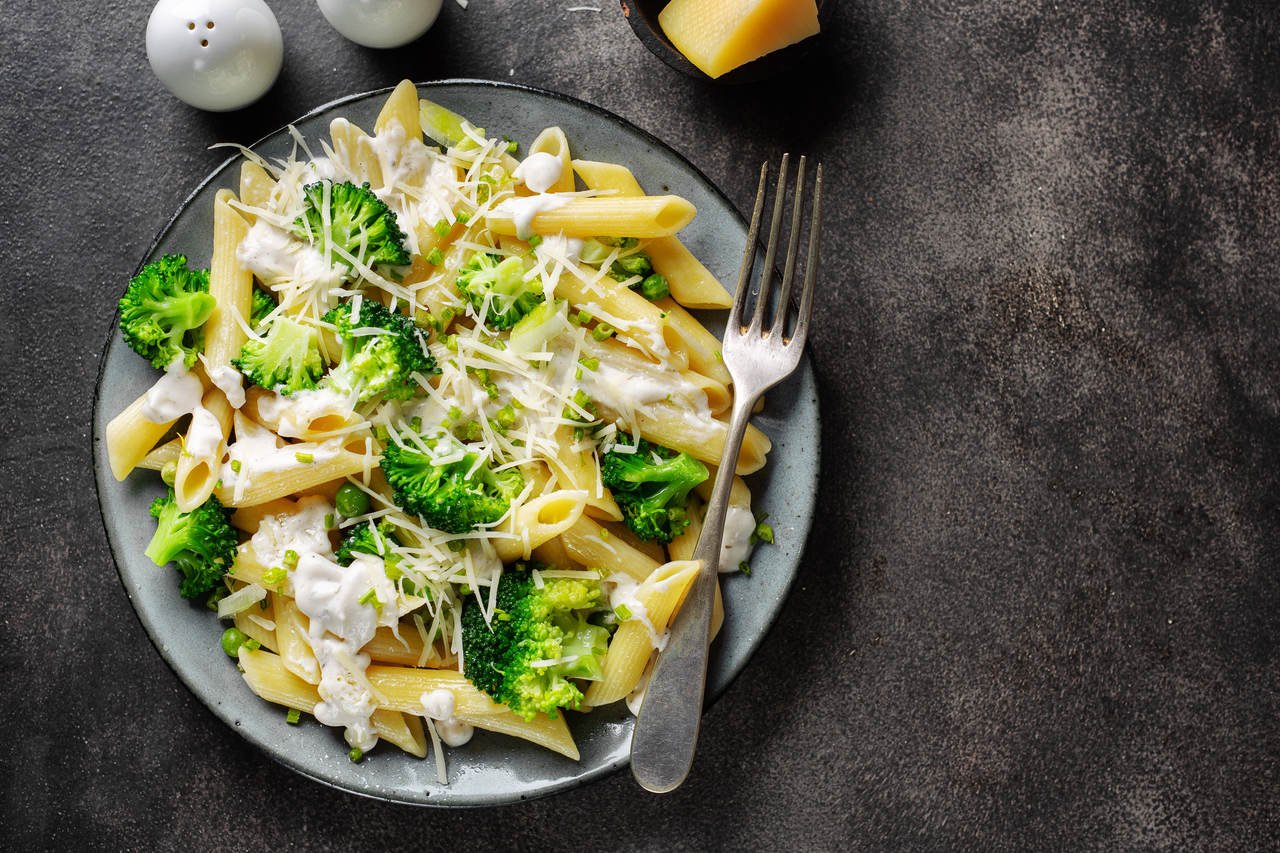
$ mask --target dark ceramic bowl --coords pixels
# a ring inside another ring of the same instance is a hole
[[[620,0],[621,9],[636,35],[645,47],[671,67],[690,76],[724,84],[739,84],[759,81],[781,74],[795,67],[821,37],[822,33],[778,51],[773,52],[730,71],[718,78],[711,78],[695,66],[676,49],[659,24],[658,16],[670,0]],[[820,25],[825,33],[834,11],[837,0],[816,0]]]

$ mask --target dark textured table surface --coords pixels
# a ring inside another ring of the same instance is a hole
[[[844,0],[816,57],[792,78],[737,88],[712,87],[671,71],[641,48],[611,0],[598,11],[569,11],[578,2],[450,1],[430,34],[408,48],[380,53],[345,42],[306,0],[271,0],[287,40],[284,75],[264,101],[239,113],[212,116],[187,108],[160,89],[143,57],[148,3],[1,3],[3,257],[0,549],[7,561],[0,616],[2,846],[129,849],[444,849],[1273,848],[1280,825],[1280,393],[1280,219],[1280,27],[1271,4],[1242,2],[885,2]],[[830,179],[824,276],[811,348],[823,406],[821,509],[798,582],[768,643],[706,719],[699,761],[687,786],[664,798],[642,793],[626,773],[549,799],[492,810],[447,812],[381,804],[321,787],[265,760],[188,694],[148,642],[119,584],[99,521],[90,463],[90,400],[115,298],[158,230],[223,154],[207,144],[250,141],[321,102],[402,79],[507,79],[572,94],[615,112],[669,142],[747,208],[757,162],[791,148],[820,156]]]

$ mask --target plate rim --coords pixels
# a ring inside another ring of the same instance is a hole
[[[230,727],[257,751],[303,777],[339,791],[379,801],[428,808],[483,808],[530,801],[582,786],[613,774],[630,764],[629,754],[546,784],[529,793],[499,792],[472,799],[450,798],[415,800],[385,796],[323,777],[283,751],[268,749],[237,723]],[[91,405],[89,446],[98,516],[116,574],[134,616],[153,648],[180,683],[217,722],[226,723],[190,682],[160,642],[143,615],[122,570],[99,480],[111,475],[100,466],[97,446],[106,440],[100,402],[108,354],[119,327],[119,310],[114,310],[100,353]],[[672,155],[726,205],[738,225],[746,232],[746,218],[726,193],[678,149],[622,116],[575,96],[516,82],[461,77],[412,82],[419,91],[455,86],[523,92],[573,105],[633,133],[651,145]],[[738,679],[767,637],[771,635],[794,587],[804,561],[816,512],[809,512],[796,530],[800,544],[794,568],[781,586],[776,605],[760,632],[744,640],[743,665],[715,689],[708,688],[703,707],[704,715]],[[243,155],[239,150],[211,168],[207,175],[184,197],[147,246],[130,277],[136,276],[195,198]],[[299,115],[242,147],[252,150],[298,124],[343,105],[390,93],[395,84],[333,98]],[[821,459],[821,408],[813,366],[806,347],[795,375],[806,374],[815,383],[812,401],[815,428],[812,455]],[[814,477],[805,490],[815,503],[819,487],[818,465]]]

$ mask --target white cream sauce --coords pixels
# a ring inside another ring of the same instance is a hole
[[[660,651],[665,648],[669,635],[665,632],[659,634],[648,616],[647,609],[635,595],[640,584],[632,578],[622,573],[613,573],[602,582],[608,594],[611,608],[617,611],[620,606],[630,613],[626,621],[638,621],[644,626],[655,649]]]
[[[455,718],[455,698],[453,692],[444,688],[422,693],[421,702],[426,716],[434,721],[437,734],[444,743],[451,747],[462,746],[470,740],[474,732],[472,725]]]
[[[201,405],[197,405],[192,414],[192,419],[184,440],[184,451],[197,459],[213,460],[215,466],[219,460],[219,448],[224,438],[220,422],[210,411]]]
[[[750,508],[739,505],[732,505],[727,509],[722,547],[718,567],[720,573],[738,572],[740,564],[749,559],[752,549],[750,538],[756,528],[756,522]]]
[[[563,160],[546,152],[535,152],[527,157],[518,165],[513,174],[516,179],[524,182],[525,186],[535,193],[545,193],[560,180],[563,173]]]
[[[312,423],[320,418],[334,416],[346,421],[354,412],[355,396],[343,393],[331,387],[320,388],[299,390],[287,396],[276,393],[263,395],[258,401],[259,416],[267,423],[276,426],[276,430],[282,437],[304,437],[310,434]]]
[[[211,382],[223,392],[228,402],[233,408],[238,409],[242,407],[246,400],[242,374],[231,365],[223,365],[206,371]]]
[[[343,265],[330,266],[320,251],[308,243],[295,239],[288,232],[259,218],[249,229],[237,248],[237,260],[268,286],[288,282],[308,288],[318,287],[329,289],[341,286],[345,269]]]
[[[200,379],[191,373],[179,357],[167,367],[165,372],[147,392],[141,411],[142,416],[153,423],[168,423],[200,407],[204,389]]]
[[[285,514],[265,516],[250,541],[254,555],[264,567],[283,566],[285,553],[291,549],[299,555],[307,554],[332,555],[329,533],[325,523],[326,517],[335,511],[331,503],[319,496],[309,496],[301,499],[295,512]]]

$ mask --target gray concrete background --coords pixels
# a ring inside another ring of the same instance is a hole
[[[1273,847],[1280,824],[1280,578],[1280,393],[1277,205],[1280,201],[1280,26],[1271,4],[1242,2],[843,2],[813,62],[789,79],[728,90],[681,77],[643,50],[610,0],[597,12],[567,12],[579,2],[449,1],[437,27],[410,48],[378,53],[343,41],[308,0],[271,0],[286,36],[286,70],[259,105],[222,117],[191,111],[162,91],[145,64],[143,34],[150,3],[0,2],[3,281],[0,550],[8,559],[0,609],[0,770],[5,845],[18,849],[830,849],[1256,849]],[[459,76],[511,80],[572,94],[617,113],[671,143],[746,209],[758,161],[790,148],[821,156],[830,182],[824,269],[812,349],[824,409],[822,514],[773,637],[707,718],[699,761],[687,786],[662,799],[641,792],[626,773],[550,799],[493,810],[442,812],[381,804],[323,788],[268,762],[191,698],[148,643],[119,585],[98,519],[89,458],[90,400],[114,300],[149,243],[189,191],[224,156],[208,143],[252,140],[324,100],[397,82]]]

